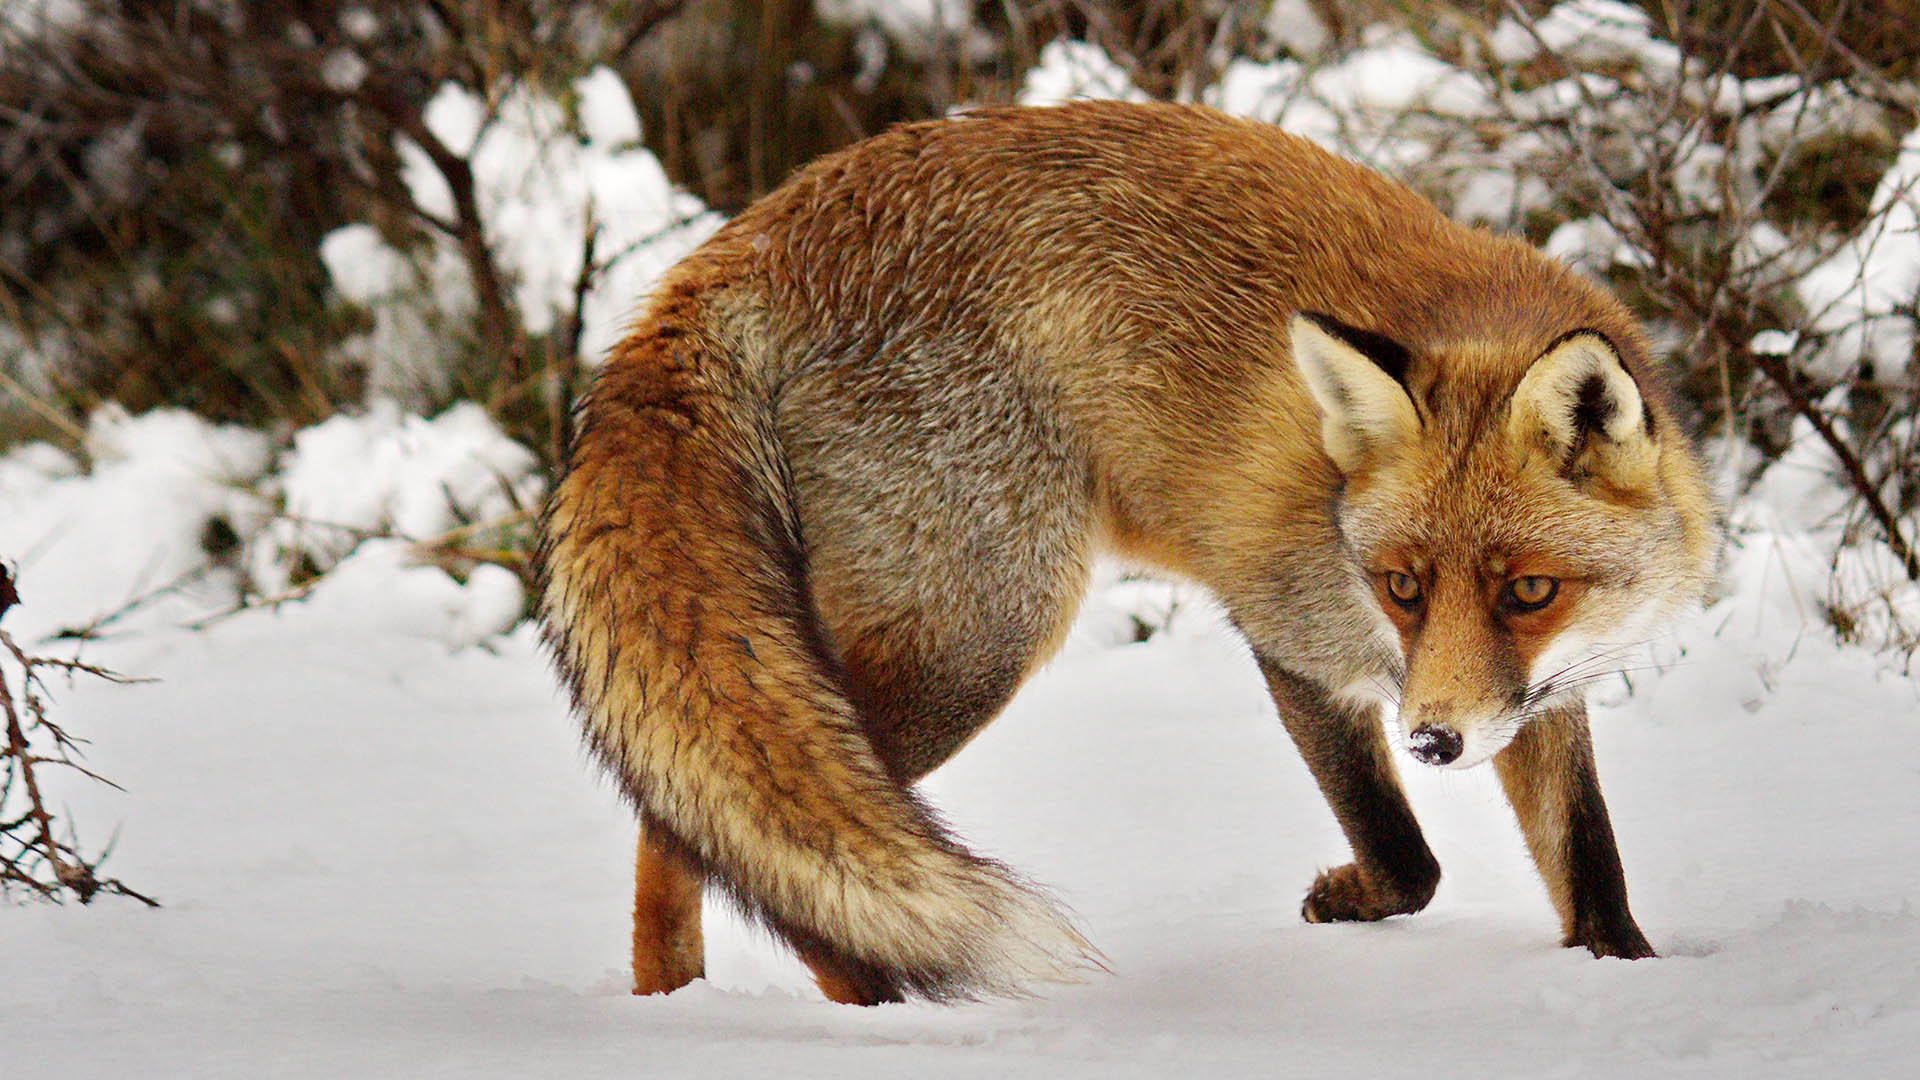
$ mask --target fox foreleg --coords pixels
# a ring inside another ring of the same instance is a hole
[[[1336,702],[1321,686],[1261,658],[1260,665],[1285,727],[1308,765],[1349,842],[1354,861],[1320,873],[1302,904],[1302,916],[1307,922],[1368,921],[1420,911],[1432,897],[1440,877],[1440,867],[1428,847],[1395,773],[1378,710]]]
[[[1494,759],[1495,767],[1563,925],[1563,945],[1585,947],[1598,957],[1642,958],[1655,955],[1629,910],[1624,875],[1609,817],[1598,782],[1584,704],[1548,712],[1533,720]]]

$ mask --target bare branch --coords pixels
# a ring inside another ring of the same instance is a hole
[[[133,682],[101,667],[68,658],[28,655],[5,631],[0,631],[0,710],[5,722],[5,743],[0,745],[0,811],[18,806],[12,817],[0,812],[0,895],[15,888],[58,903],[69,895],[85,904],[102,892],[131,898],[153,907],[158,902],[115,879],[101,877],[97,870],[112,849],[112,841],[97,856],[87,858],[69,822],[67,839],[61,839],[41,782],[42,769],[64,769],[112,787],[118,786],[77,761],[79,741],[49,718],[43,673],[50,671],[72,676],[82,674],[116,683]],[[0,593],[16,599],[10,573],[0,567]],[[52,749],[36,749],[37,738]]]

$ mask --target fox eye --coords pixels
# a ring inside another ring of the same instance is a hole
[[[1504,598],[1509,609],[1522,612],[1538,611],[1548,605],[1557,595],[1559,579],[1547,576],[1526,576],[1512,579],[1506,586]]]
[[[1395,602],[1404,608],[1414,608],[1422,599],[1422,591],[1419,581],[1411,575],[1391,570],[1387,575],[1387,589],[1390,596]]]

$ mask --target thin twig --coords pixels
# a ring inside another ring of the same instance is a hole
[[[97,856],[86,858],[70,821],[67,825],[68,840],[61,840],[40,781],[41,768],[63,768],[115,789],[119,786],[76,760],[81,741],[64,730],[48,716],[44,671],[86,675],[117,684],[135,682],[104,668],[75,659],[29,655],[4,631],[0,631],[0,657],[19,669],[19,695],[15,696],[12,673],[0,664],[0,714],[4,714],[5,744],[0,746],[0,807],[11,803],[17,787],[26,804],[10,817],[0,817],[0,893],[17,886],[37,896],[58,902],[70,895],[85,904],[102,892],[121,895],[157,908],[157,901],[116,879],[101,877],[97,870],[113,848],[112,840]],[[6,593],[12,594],[11,575],[0,569]],[[51,751],[34,748],[36,735],[52,745]]]

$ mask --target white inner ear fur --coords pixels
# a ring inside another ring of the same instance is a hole
[[[1601,401],[1610,407],[1600,434],[1614,443],[1628,443],[1637,435],[1644,437],[1642,399],[1635,383],[1610,345],[1598,335],[1583,332],[1566,340],[1532,363],[1513,394],[1511,416],[1516,424],[1536,423],[1556,449],[1564,452],[1578,441],[1577,417],[1582,387],[1596,376],[1602,380]]]
[[[1368,457],[1418,433],[1419,418],[1403,387],[1365,355],[1303,316],[1294,316],[1289,330],[1293,363],[1321,411],[1323,444],[1328,455],[1344,473],[1364,467]]]

